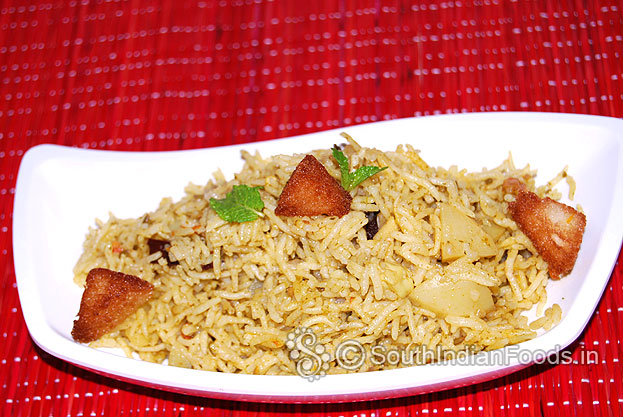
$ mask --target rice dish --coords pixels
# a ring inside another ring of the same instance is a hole
[[[534,170],[515,167],[510,156],[496,168],[471,173],[454,166],[447,168],[431,168],[409,144],[388,153],[349,142],[343,149],[353,166],[370,165],[388,168],[353,189],[351,209],[345,216],[283,217],[273,214],[280,194],[303,155],[262,156],[243,152],[244,168],[229,181],[218,170],[207,186],[188,185],[180,202],[165,197],[156,210],[133,220],[111,217],[88,232],[82,256],[75,267],[75,282],[83,286],[88,272],[94,268],[106,268],[139,277],[154,285],[154,297],[113,332],[94,342],[91,346],[122,347],[129,356],[138,355],[142,360],[195,369],[236,373],[290,375],[298,372],[287,345],[296,329],[310,329],[325,352],[334,352],[343,341],[356,341],[369,352],[374,348],[405,350],[423,346],[437,353],[426,361],[444,360],[450,352],[492,350],[534,338],[539,330],[549,330],[563,315],[558,304],[546,309],[548,266],[508,214],[508,197],[501,188],[505,178],[522,178],[539,196],[561,197],[554,187],[564,174],[537,189]],[[259,188],[264,204],[263,217],[246,223],[227,223],[209,205],[210,198],[221,198],[239,183]],[[388,369],[402,364],[375,363],[371,355],[355,369],[344,369],[333,357],[327,360],[327,373],[361,372]],[[311,152],[336,179],[341,173],[329,149]],[[450,287],[453,298],[459,285],[469,294],[467,302],[447,303],[447,295],[437,289]],[[465,235],[476,229],[486,242],[476,242],[446,226],[458,222]],[[365,232],[372,212],[379,229],[371,237]],[[522,314],[536,306],[539,318],[531,324]],[[153,242],[164,242],[154,249]]]

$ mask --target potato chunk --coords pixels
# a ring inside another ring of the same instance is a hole
[[[402,298],[406,297],[413,289],[414,285],[413,280],[409,277],[405,268],[400,265],[383,261],[381,267],[384,272],[384,276],[383,279],[394,293],[399,297]]]
[[[440,316],[444,317],[448,315],[465,317],[474,316],[482,317],[488,312],[492,311],[494,307],[491,291],[487,287],[474,282],[465,280],[442,282],[435,280],[428,280],[419,285],[410,293],[409,297],[414,303],[435,313]]]
[[[472,219],[453,206],[446,204],[440,204],[440,210],[441,232],[441,250],[443,262],[450,262],[468,254],[468,252],[474,252],[479,258],[493,256],[497,253],[497,248],[491,237]]]

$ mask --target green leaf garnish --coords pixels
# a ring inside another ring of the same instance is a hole
[[[382,168],[374,166],[363,166],[359,168],[354,172],[350,174],[350,185],[347,190],[349,191],[357,186],[365,180],[379,172],[384,170],[389,167],[382,167]]]
[[[339,166],[341,173],[341,184],[344,189],[348,191],[349,182],[350,178],[350,171],[349,162],[347,158],[341,150],[340,151],[336,144],[332,150],[333,155],[337,162]]]
[[[239,223],[253,221],[260,217],[264,216],[261,210],[265,207],[259,192],[259,187],[250,187],[246,185],[234,185],[232,191],[228,193],[224,199],[220,199],[210,198],[210,205],[215,211],[219,217],[228,222],[235,222]]]
[[[339,165],[341,173],[341,185],[346,191],[350,191],[360,184],[368,178],[388,168],[387,167],[365,166],[359,167],[358,169],[351,173],[348,159],[340,149],[336,145],[332,150],[333,155]],[[344,132],[342,136],[348,137]]]

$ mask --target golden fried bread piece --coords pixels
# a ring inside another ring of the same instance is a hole
[[[503,185],[503,191],[510,194],[517,195],[521,191],[527,191],[526,185],[517,178],[512,177],[504,180]]]
[[[509,204],[509,210],[513,219],[518,225],[520,229],[531,241],[538,252],[548,264],[550,276],[554,279],[558,279],[562,276],[569,274],[573,268],[580,248],[586,223],[586,218],[584,214],[579,212],[571,207],[548,198],[539,198],[535,193],[528,191],[514,182],[507,185],[505,180],[505,189],[516,195],[515,201]]]
[[[151,296],[154,288],[152,284],[137,277],[102,268],[91,269],[87,276],[85,289],[81,301],[78,317],[74,322],[72,336],[77,342],[86,343],[93,341],[110,332],[136,311],[139,307],[147,302]]]
[[[314,156],[308,154],[298,165],[282,191],[274,214],[282,216],[310,216],[325,215],[342,217],[349,212],[352,199],[350,195]]]

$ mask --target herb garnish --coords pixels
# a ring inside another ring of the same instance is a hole
[[[387,167],[365,166],[359,167],[358,169],[351,173],[348,159],[340,149],[336,145],[332,150],[333,155],[339,165],[341,173],[341,185],[347,192],[353,189],[368,178],[388,168]],[[345,133],[341,133],[342,137],[349,138],[349,136]]]
[[[210,205],[218,215],[222,219],[228,222],[235,222],[239,223],[252,221],[264,216],[261,210],[265,207],[259,192],[259,187],[250,187],[246,185],[234,185],[232,191],[228,193],[224,199],[220,199],[210,198]]]

